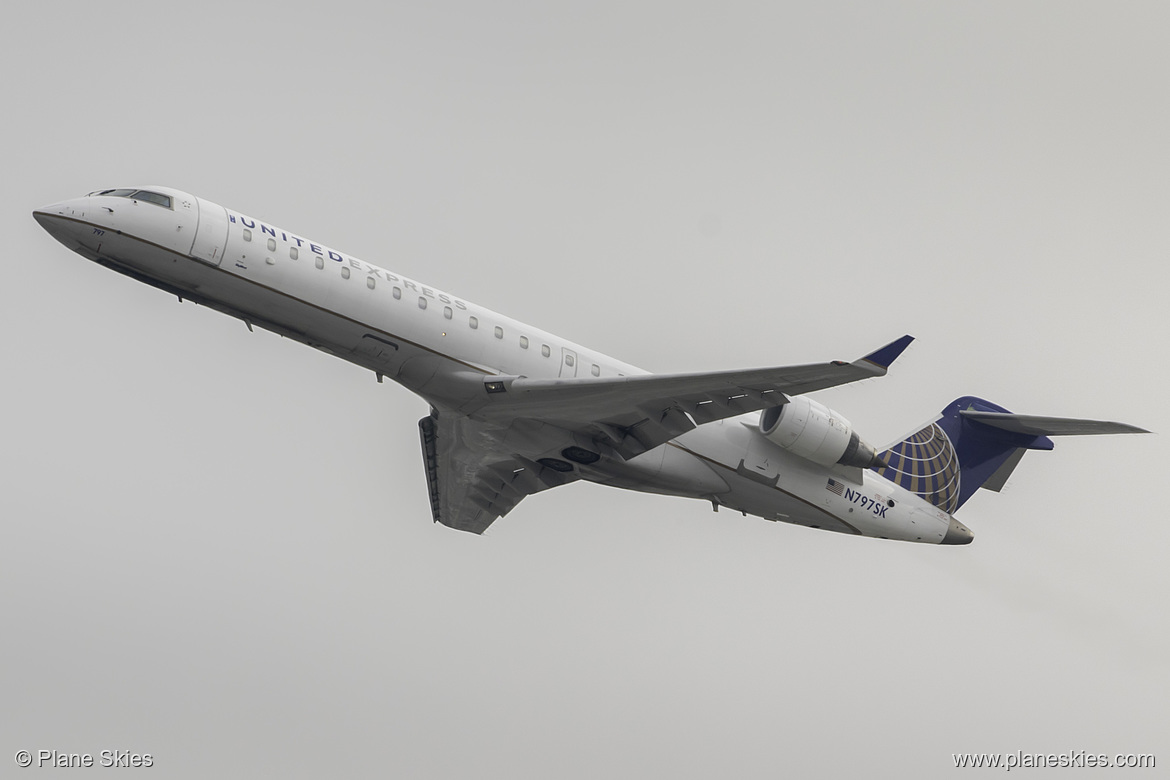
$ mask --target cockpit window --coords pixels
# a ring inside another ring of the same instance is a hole
[[[172,207],[172,198],[169,196],[149,191],[139,190],[134,193],[132,197],[137,200],[141,200],[159,205],[169,209]]]
[[[109,189],[90,193],[90,195],[130,198],[155,204],[169,209],[173,208],[173,200],[170,196],[150,191],[130,189]]]

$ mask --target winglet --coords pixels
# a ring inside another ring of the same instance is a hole
[[[905,335],[900,338],[863,357],[856,363],[867,362],[885,371],[905,350],[915,338],[909,335]]]

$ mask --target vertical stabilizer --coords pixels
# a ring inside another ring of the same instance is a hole
[[[879,454],[888,466],[873,469],[880,475],[919,495],[932,504],[949,513],[956,512],[980,486],[999,491],[1027,449],[1053,449],[1053,442],[1042,434],[1009,430],[989,424],[973,415],[969,417],[963,412],[989,413],[993,416],[1014,417],[1005,409],[980,398],[965,396],[949,404],[936,419]]]

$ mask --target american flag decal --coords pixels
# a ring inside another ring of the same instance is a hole
[[[843,484],[829,478],[825,489],[839,496],[843,496],[843,492],[844,488]]]

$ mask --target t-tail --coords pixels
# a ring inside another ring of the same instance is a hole
[[[952,401],[934,421],[879,454],[887,465],[875,467],[874,471],[949,513],[955,513],[979,487],[999,492],[1027,450],[1053,450],[1051,436],[1129,433],[1148,433],[1144,429],[1121,423],[1101,421],[1013,414],[998,405],[976,397],[968,396]]]

